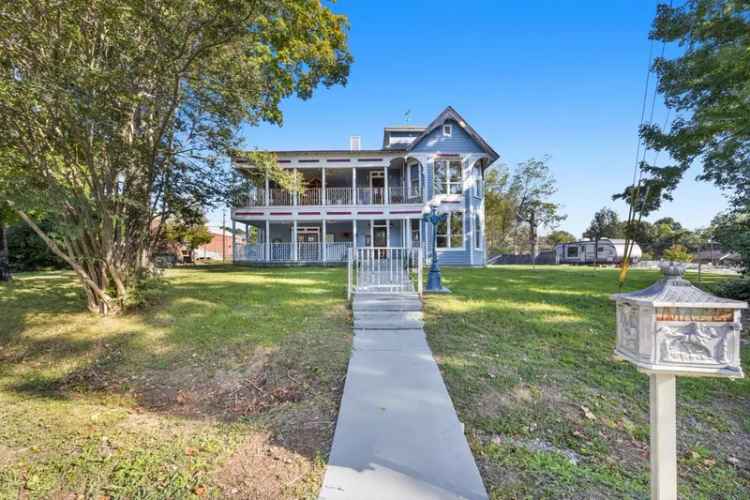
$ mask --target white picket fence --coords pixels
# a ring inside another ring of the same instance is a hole
[[[422,250],[418,248],[386,247],[363,247],[349,250],[347,291],[349,299],[354,292],[359,293],[383,293],[416,292],[421,296],[423,291],[422,287],[423,279],[423,261]]]

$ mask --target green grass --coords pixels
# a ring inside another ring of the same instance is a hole
[[[259,269],[209,266],[168,270],[158,304],[138,313],[103,319],[87,314],[78,285],[68,271],[21,274],[0,292],[0,498],[109,497],[115,498],[254,497],[285,498],[316,497],[331,437],[350,349],[351,321],[345,305],[345,270],[339,268]]]
[[[502,266],[483,269],[444,269],[444,284],[454,292],[449,296],[429,296],[426,302],[426,328],[430,342],[471,443],[486,484],[493,498],[648,498],[648,379],[629,364],[614,359],[615,309],[608,296],[616,291],[617,270],[559,266],[549,267]],[[678,379],[678,449],[680,495],[684,498],[746,498],[750,487],[750,427],[748,423],[750,384],[747,380],[701,379]],[[632,270],[626,289],[641,289],[659,278],[657,272]],[[745,370],[750,369],[750,348],[743,348]],[[721,277],[704,275],[703,284],[715,283]],[[731,456],[740,460],[740,468],[728,462]]]

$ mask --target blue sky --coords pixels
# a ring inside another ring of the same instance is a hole
[[[459,2],[384,1],[340,0],[332,8],[350,17],[350,48],[355,59],[347,86],[320,90],[308,102],[292,98],[283,104],[284,126],[248,127],[242,131],[245,147],[262,149],[347,148],[349,135],[362,135],[364,148],[381,146],[383,125],[404,123],[404,112],[411,110],[410,124],[428,124],[446,105],[452,105],[487,140],[508,164],[546,155],[560,187],[556,198],[569,218],[560,227],[580,237],[595,211],[604,206],[614,207],[623,217],[628,213],[624,204],[611,201],[611,194],[622,189],[632,177],[649,45],[647,36],[657,3],[651,0],[548,1],[520,2],[506,0]],[[707,225],[714,214],[726,207],[725,199],[714,185],[694,181],[698,169],[689,172],[672,201],[650,219],[671,215],[691,229]],[[655,120],[661,124],[666,110],[657,105]],[[221,219],[220,211],[211,214],[211,222],[216,225]]]

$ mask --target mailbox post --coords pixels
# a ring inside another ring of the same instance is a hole
[[[661,267],[664,278],[646,289],[634,292],[616,294],[611,297],[617,304],[617,334],[615,354],[633,364],[642,372],[649,376],[650,394],[650,433],[651,497],[655,500],[677,500],[676,480],[677,476],[676,457],[676,376],[697,376],[739,378],[744,376],[740,362],[741,309],[749,307],[745,302],[720,298],[699,289],[683,278],[685,266],[671,263]]]

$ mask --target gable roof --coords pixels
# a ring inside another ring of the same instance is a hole
[[[461,128],[479,145],[482,150],[491,157],[490,164],[498,159],[499,155],[466,121],[457,111],[450,106],[448,106],[434,119],[414,141],[413,140],[405,150],[410,151],[423,139],[447,120],[455,120]]]

